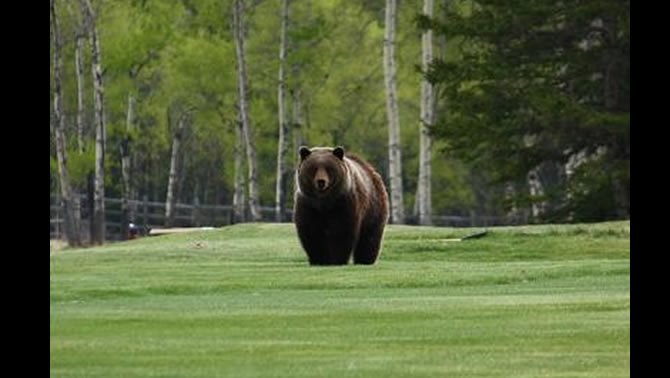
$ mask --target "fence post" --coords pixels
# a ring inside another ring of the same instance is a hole
[[[145,195],[143,195],[143,225],[145,225],[145,227],[148,223],[148,197],[145,193]]]
[[[200,227],[200,202],[198,197],[197,194],[194,198],[194,205],[192,211],[191,218],[192,216],[192,224],[196,227]]]
[[[470,210],[470,221],[471,227],[476,227],[477,221],[476,213],[474,210]]]

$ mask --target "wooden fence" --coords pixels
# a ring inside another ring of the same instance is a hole
[[[176,203],[173,227],[198,227],[203,226],[219,227],[232,224],[232,205],[202,205],[197,203],[191,204]],[[493,216],[479,215],[473,212],[468,216],[446,215],[434,215],[432,219],[434,226],[457,227],[482,227],[503,225],[524,224],[528,222],[526,217]],[[138,225],[145,225],[151,228],[163,228],[165,223],[165,202],[152,202],[145,197],[141,200],[129,200],[134,223]],[[111,240],[120,240],[121,207],[122,199],[112,198],[105,198],[106,226],[106,239]],[[51,193],[50,204],[50,239],[59,239],[64,237],[63,226],[63,214],[59,196]],[[89,212],[86,195],[80,195],[81,209],[81,226],[83,239],[88,241],[89,231]],[[274,207],[261,206],[262,222],[275,222]],[[292,222],[292,211],[287,209],[283,222]],[[407,224],[416,224],[416,219],[408,217]]]

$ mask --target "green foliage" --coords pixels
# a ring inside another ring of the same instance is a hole
[[[613,213],[629,215],[630,178],[630,5],[628,1],[546,2],[475,0],[469,13],[455,7],[449,12],[446,23],[419,17],[419,26],[435,28],[435,32],[448,38],[463,38],[459,48],[460,60],[438,61],[427,75],[430,80],[443,86],[450,112],[434,130],[435,135],[448,141],[450,155],[471,162],[476,168],[487,171],[492,181],[501,183],[524,179],[530,170],[543,163],[566,164],[572,155],[583,152],[591,159],[596,150],[603,148],[608,152],[598,159],[603,164],[589,164],[580,168],[581,174],[566,178],[568,182],[556,182],[545,191],[560,190],[566,198],[566,207],[558,210],[566,217],[609,219]],[[610,196],[607,200],[597,202],[599,209],[591,209],[597,203],[574,201],[570,187],[583,187],[582,191]],[[604,183],[616,186],[620,192],[615,197],[613,189],[605,190]],[[600,179],[594,181],[603,165],[608,168]]]
[[[93,145],[90,144],[84,148],[83,152],[79,152],[75,149],[69,147],[68,156],[68,170],[73,188],[77,188],[82,189],[86,187],[88,174],[95,171],[95,149]]]
[[[577,169],[572,183],[561,183],[560,193],[570,193],[575,200],[563,209],[561,214],[583,220],[578,210],[597,193],[613,194],[606,186],[622,181],[629,188],[630,113],[625,106],[629,100],[629,62],[624,59],[629,48],[629,13],[624,2],[558,3],[475,1],[451,1],[448,14],[438,0],[433,21],[419,17],[421,2],[399,2],[396,47],[398,92],[406,208],[413,208],[418,176],[420,73],[417,67],[421,60],[420,27],[436,28],[435,55],[443,57],[428,74],[443,95],[438,106],[439,126],[433,131],[445,141],[436,144],[433,168],[433,213],[467,214],[471,209],[492,214],[502,212],[501,187],[494,183],[521,182],[528,169],[545,160],[565,162],[566,154],[608,146],[606,158]],[[128,137],[134,152],[132,178],[140,194],[161,202],[167,185],[172,138],[177,120],[187,108],[193,110],[184,142],[184,176],[178,201],[191,202],[196,192],[204,202],[231,203],[234,178],[235,125],[237,121],[237,83],[235,47],[231,31],[231,1],[209,0],[196,1],[121,0],[97,3],[105,84],[105,115],[109,125],[106,157],[108,194],[119,195],[121,188],[119,142]],[[289,119],[293,108],[291,92],[300,94],[302,142],[311,145],[342,145],[372,162],[384,177],[388,177],[387,123],[382,63],[384,24],[384,0],[358,2],[346,0],[308,1],[290,1],[287,58],[286,63]],[[277,139],[277,79],[279,64],[280,1],[247,2],[247,52],[250,112],[259,161],[261,204],[274,204]],[[85,155],[75,153],[76,76],[74,70],[74,36],[81,23],[77,2],[70,2],[70,11],[59,11],[65,36],[65,103],[71,175],[78,186],[91,168],[93,149],[93,108],[90,68],[90,46],[85,45]],[[585,52],[574,48],[595,15],[615,15],[616,38]],[[610,54],[618,75],[615,107],[602,106],[603,79],[590,79],[600,68],[596,61],[608,61],[606,54]],[[127,126],[128,96],[135,98],[134,123]],[[597,210],[585,210],[585,214],[612,214],[609,199]],[[566,17],[565,31],[556,30],[556,13]],[[290,133],[289,161],[294,162],[296,146]],[[607,170],[605,178],[590,174],[597,166]],[[539,141],[527,146],[528,135]],[[556,86],[567,81],[570,91]],[[520,186],[517,194],[528,192]],[[567,62],[567,71],[558,70]],[[517,198],[517,205],[528,199]]]

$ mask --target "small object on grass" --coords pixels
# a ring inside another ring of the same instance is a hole
[[[441,239],[442,241],[451,242],[459,242],[467,240],[480,238],[486,235],[489,232],[486,230],[483,231],[467,235],[459,238],[455,238]]]
[[[146,225],[137,225],[133,223],[129,223],[128,235],[128,239],[134,239],[145,236],[149,235],[151,228]]]
[[[480,238],[486,235],[489,232],[486,230],[468,235],[467,235],[461,238],[462,242],[464,240]]]

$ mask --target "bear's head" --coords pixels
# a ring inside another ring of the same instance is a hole
[[[298,187],[301,193],[309,197],[322,198],[335,196],[342,193],[347,187],[347,174],[346,165],[344,159],[344,149],[341,147],[330,148],[324,147],[318,147],[310,148],[303,146],[299,148],[300,158],[300,162],[297,175]]]

